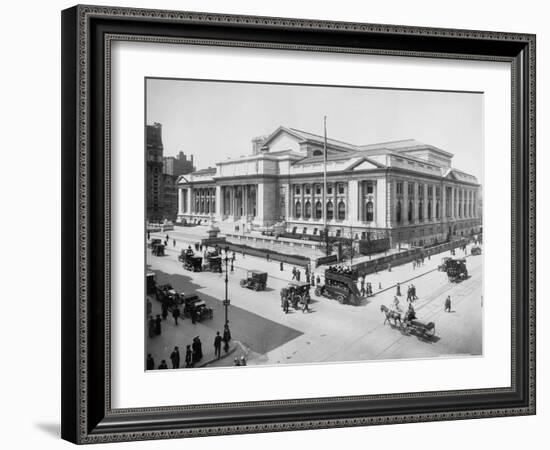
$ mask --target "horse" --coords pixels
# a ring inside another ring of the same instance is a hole
[[[382,311],[385,315],[384,325],[386,322],[390,323],[390,319],[394,321],[394,326],[397,326],[397,322],[399,322],[399,326],[402,326],[401,314],[398,312],[390,309],[385,305],[381,305],[380,307],[381,313]]]

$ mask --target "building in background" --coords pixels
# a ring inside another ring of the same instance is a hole
[[[327,193],[323,196],[324,156],[324,138],[315,134],[280,126],[271,135],[252,139],[252,154],[243,157],[227,159],[216,163],[216,167],[200,170],[180,177],[178,183],[178,221],[204,222],[214,218],[221,227],[227,224],[229,230],[236,225],[244,229],[284,222],[289,232],[318,235],[323,229],[326,222],[330,235],[367,239],[389,238],[393,245],[410,245],[417,246],[437,244],[459,236],[477,233],[481,230],[480,201],[481,188],[476,177],[452,167],[453,154],[431,145],[419,142],[413,139],[366,145],[356,145],[332,139],[327,139]]]
[[[194,158],[192,154],[188,160],[184,152],[180,151],[176,157],[172,156],[168,156],[164,157],[163,162],[164,166],[163,170],[165,174],[177,176],[188,174],[195,170],[194,163]]]
[[[157,122],[152,125],[147,125],[146,130],[146,164],[147,168],[146,189],[146,202],[147,200],[146,210],[147,220],[153,222],[163,220],[163,206],[162,195],[163,189],[162,185],[163,159],[162,125]]]
[[[162,138],[162,126],[159,122],[146,126],[146,153],[147,175],[146,185],[147,213],[147,220],[151,222],[159,222],[165,220],[169,220],[173,221],[176,219],[178,204],[177,181],[179,176],[185,173],[189,173],[194,170],[193,163],[193,155],[188,160],[184,153],[180,152],[178,157],[163,157],[164,148]]]

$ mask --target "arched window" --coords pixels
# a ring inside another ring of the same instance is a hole
[[[317,201],[315,205],[315,218],[317,219],[321,219],[322,217],[322,205],[320,201]]]
[[[345,203],[342,201],[341,200],[338,204],[338,220],[345,220],[346,214],[346,210]]]
[[[411,222],[412,222],[413,212],[413,205],[412,201],[409,201],[408,210],[408,221]]]
[[[305,211],[304,216],[306,219],[310,219],[311,217],[311,202],[308,200],[305,205]]]
[[[418,218],[419,220],[423,220],[423,202],[421,201],[419,201],[418,206]]]
[[[396,219],[397,223],[401,223],[402,221],[402,210],[401,201],[398,201],[396,207]]]
[[[334,216],[334,207],[332,202],[330,201],[328,201],[326,206],[326,210],[327,220],[333,220]]]
[[[432,217],[432,204],[431,200],[429,201],[428,202],[427,219],[431,219]]]
[[[314,156],[321,156],[323,155],[323,151],[321,150],[314,150],[312,154]]]
[[[373,203],[374,202],[370,201],[366,203],[366,220],[367,222],[371,222],[374,220],[374,216]],[[400,208],[400,204],[399,202],[399,206]]]
[[[301,203],[299,200],[295,205],[295,216],[296,218],[300,218],[301,216]]]

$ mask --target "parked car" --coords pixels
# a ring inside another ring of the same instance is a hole
[[[185,317],[189,317],[196,321],[200,321],[213,318],[213,309],[207,306],[206,302],[204,300],[200,299],[198,295],[191,295],[183,298],[183,312]]]
[[[471,255],[481,255],[482,251],[481,247],[479,246],[473,246],[471,249]]]
[[[254,270],[247,270],[246,277],[245,279],[241,279],[240,283],[241,287],[246,287],[244,288],[252,289],[257,291],[261,290],[265,290],[267,283],[267,273]]]

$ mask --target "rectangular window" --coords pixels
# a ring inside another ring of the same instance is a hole
[[[306,185],[305,189],[305,193],[308,194],[312,193],[311,192],[311,188],[310,185]]]
[[[316,188],[316,194],[320,195],[321,193],[321,187],[320,185],[316,185],[315,190]]]
[[[327,185],[327,194],[330,194],[328,195],[332,194],[332,185],[328,184],[330,185]]]
[[[344,184],[340,183],[339,185],[338,183],[338,193],[340,194],[344,194],[345,191]]]
[[[297,185],[295,187],[295,192],[298,196],[301,192],[300,191],[300,187],[301,186]]]
[[[398,182],[397,184],[396,182],[396,192],[398,195],[402,195],[403,193],[403,184],[402,182]]]
[[[374,190],[374,185],[372,183],[368,183],[367,186],[367,194],[373,194]]]

